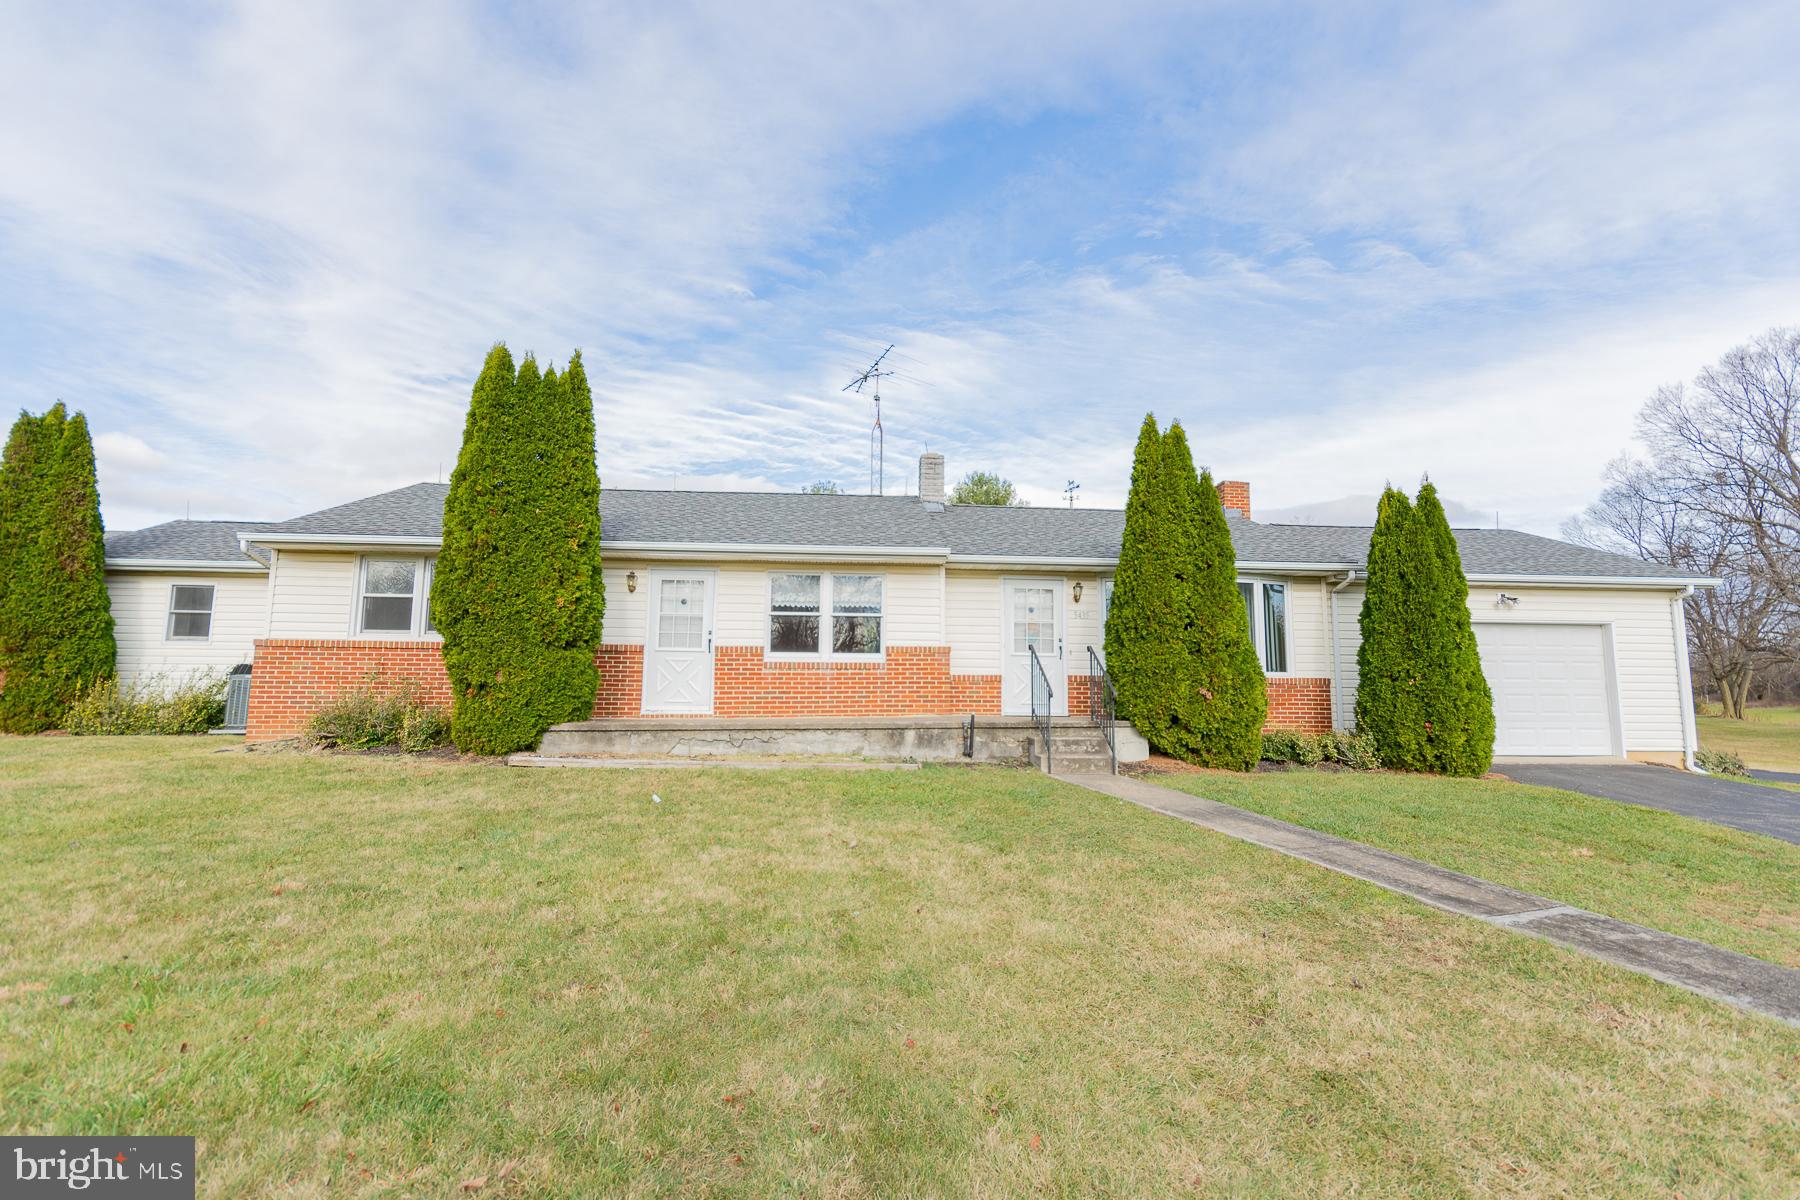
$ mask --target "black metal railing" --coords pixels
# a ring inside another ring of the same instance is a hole
[[[1046,671],[1035,646],[1028,646],[1031,670],[1031,714],[1043,740],[1044,770],[1047,774],[1053,774],[1051,737],[1052,723],[1053,694]]]
[[[1090,680],[1089,695],[1089,721],[1101,729],[1109,749],[1111,773],[1117,775],[1116,720],[1117,695],[1113,684],[1096,649],[1090,645],[1088,651]]]

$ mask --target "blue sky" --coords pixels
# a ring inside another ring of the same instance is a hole
[[[838,388],[890,341],[904,374],[885,388],[890,489],[906,487],[918,452],[941,449],[952,471],[998,469],[1046,504],[1074,477],[1087,504],[1121,503],[1135,430],[1146,409],[1184,421],[1202,464],[1250,483],[1260,513],[1364,521],[1382,484],[1434,477],[1465,519],[1550,531],[1592,497],[1645,397],[1772,325],[1800,322],[1800,81],[1787,58],[1800,33],[1794,5],[888,5],[368,5],[6,6],[0,32],[0,404],[38,410],[59,397],[88,413],[97,433],[109,528],[185,515],[276,519],[426,478],[453,463],[472,375],[493,340],[559,363],[580,346],[595,386],[607,485],[794,488],[819,478],[865,486],[868,408]]]

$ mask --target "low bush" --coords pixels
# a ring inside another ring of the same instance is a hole
[[[225,678],[207,673],[171,681],[161,676],[150,676],[124,683],[111,679],[97,681],[80,692],[62,720],[63,729],[77,735],[169,735],[202,734],[224,722]]]
[[[1732,751],[1708,749],[1701,749],[1695,753],[1695,762],[1703,770],[1713,775],[1748,777],[1748,768],[1740,755]]]
[[[1311,766],[1328,763],[1356,770],[1377,770],[1381,765],[1373,738],[1366,734],[1335,731],[1317,735],[1282,729],[1268,730],[1262,736],[1261,758],[1268,762]]]
[[[384,686],[373,678],[365,687],[338,695],[314,712],[309,721],[305,738],[310,745],[329,748],[364,749],[395,747],[414,753],[437,748],[450,741],[450,709],[425,703],[413,685]]]

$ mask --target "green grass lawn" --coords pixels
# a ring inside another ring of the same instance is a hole
[[[1416,858],[1568,903],[1800,968],[1800,846],[1668,813],[1553,789],[1502,781],[1297,769],[1244,775],[1223,772],[1157,775],[1155,782]]]
[[[1789,772],[1800,772],[1800,706],[1748,707],[1744,720],[1728,720],[1719,716],[1702,714],[1697,719],[1698,734],[1703,748],[1737,752],[1750,767]]]
[[[0,1129],[14,1133],[195,1133],[203,1196],[1480,1196],[1776,1196],[1800,1189],[1800,1031],[1026,771],[936,768],[904,773],[527,771],[401,759],[248,754],[213,739],[0,739],[0,918]]]

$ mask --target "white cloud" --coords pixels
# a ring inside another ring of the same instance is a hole
[[[226,6],[181,25],[161,10],[124,10],[99,23],[48,5],[0,17],[0,106],[33,118],[0,123],[0,325],[18,318],[0,401],[39,408],[59,395],[94,418],[109,526],[182,515],[284,516],[448,472],[473,372],[493,337],[557,363],[581,346],[595,387],[605,483],[767,487],[866,479],[867,407],[837,389],[881,343],[899,341],[910,375],[887,389],[890,477],[901,481],[926,445],[947,452],[951,471],[998,469],[1045,505],[1074,477],[1088,506],[1120,503],[1143,411],[1182,417],[1202,462],[1252,483],[1261,510],[1433,477],[1472,507],[1547,532],[1591,495],[1645,395],[1773,323],[1799,319],[1800,239],[1786,204],[1800,186],[1800,85],[1782,57],[1797,23],[1786,7],[1746,5],[1707,15],[1511,4],[1480,14],[1327,14],[1266,26],[1249,13],[1067,4],[1054,10],[1012,1],[984,6],[546,9],[533,18],[476,7]],[[875,238],[862,222],[913,136],[976,111],[1024,126],[1049,111],[1124,113],[1095,140],[1135,139],[1139,174],[1113,177],[1060,146],[1026,163],[1006,187]]]

